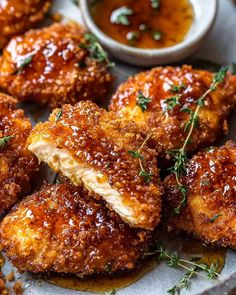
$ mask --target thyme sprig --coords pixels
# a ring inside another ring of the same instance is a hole
[[[115,65],[114,63],[110,62],[110,61],[106,52],[103,48],[99,42],[98,38],[93,34],[89,33],[85,33],[84,37],[87,42],[88,43],[83,43],[79,44],[79,47],[82,48],[86,49],[89,51],[91,58],[99,62],[105,62],[107,65],[107,67],[114,67]]]
[[[145,170],[144,165],[143,167],[143,162],[145,161],[144,157],[141,153],[144,146],[148,140],[151,136],[151,134],[148,134],[146,138],[140,147],[136,150],[129,150],[128,153],[134,158],[138,158],[139,162],[140,168],[139,176],[143,177],[145,182],[148,183],[149,183],[153,175],[153,174]]]
[[[189,114],[189,118],[185,126],[184,131],[188,132],[183,144],[181,148],[174,150],[166,152],[171,155],[174,161],[174,166],[169,169],[172,173],[174,173],[179,190],[182,196],[182,198],[179,204],[174,210],[176,214],[179,214],[182,207],[186,205],[186,200],[188,188],[181,182],[180,177],[186,173],[186,165],[187,157],[186,150],[187,146],[190,142],[192,134],[194,130],[198,125],[200,108],[205,106],[205,99],[210,93],[215,91],[220,83],[222,83],[225,78],[226,74],[228,70],[228,67],[222,67],[214,76],[211,84],[208,90],[198,99],[196,108],[193,110],[189,108],[182,108],[181,111]],[[171,109],[174,106],[170,105]]]
[[[7,136],[0,138],[0,149],[3,149],[13,137],[11,136]]]
[[[146,111],[148,107],[148,105],[152,100],[151,98],[144,96],[143,92],[140,90],[139,90],[137,98],[136,104],[141,108],[142,112]]]
[[[219,277],[219,273],[217,271],[219,266],[218,263],[211,263],[208,267],[208,265],[203,263],[199,263],[185,259],[180,258],[177,254],[168,252],[163,246],[158,246],[157,249],[150,253],[147,253],[146,256],[157,254],[159,254],[158,259],[161,262],[165,262],[167,266],[175,268],[181,268],[187,271],[186,272],[185,274],[178,283],[168,290],[168,293],[172,295],[177,294],[175,293],[179,294],[181,290],[182,289],[186,288],[187,290],[190,286],[190,282],[193,277],[193,276],[200,275],[204,272],[208,279],[214,279],[217,277]]]

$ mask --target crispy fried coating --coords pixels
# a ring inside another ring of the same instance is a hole
[[[228,142],[221,147],[211,149],[207,151],[200,152],[190,160],[187,166],[187,174],[181,180],[184,185],[188,188],[186,207],[182,209],[179,215],[173,214],[174,210],[178,205],[182,197],[178,189],[174,175],[168,176],[165,180],[165,195],[163,203],[164,217],[164,221],[170,230],[182,230],[194,235],[201,239],[207,243],[214,243],[221,246],[228,246],[236,249],[236,237],[235,233],[236,229],[236,144],[232,142]]]
[[[128,222],[131,226],[152,229],[158,224],[160,217],[161,195],[161,187],[159,183],[159,179],[154,150],[149,149],[144,143],[145,139],[137,133],[137,129],[134,123],[121,120],[112,112],[108,112],[89,101],[81,102],[72,107],[71,105],[64,105],[61,110],[55,109],[48,122],[38,124],[32,132],[28,140],[28,147],[40,160],[46,162],[55,172],[60,172],[67,177],[76,185],[85,185],[88,190],[102,197],[108,203],[111,208],[119,214],[124,221]],[[141,154],[142,160],[132,156],[129,152],[138,150],[142,146]],[[147,177],[140,175],[141,168],[140,161],[145,171],[151,175]]]
[[[210,87],[214,74],[206,71],[192,69],[191,66],[184,65],[183,67],[158,67],[146,72],[142,72],[130,78],[118,88],[117,92],[113,96],[110,105],[110,109],[114,111],[120,116],[135,121],[138,125],[142,133],[146,134],[152,132],[152,137],[149,144],[157,150],[160,158],[166,157],[166,151],[181,148],[186,137],[185,127],[190,115],[181,109],[188,108],[195,110],[197,105],[197,101],[206,90]],[[195,152],[204,147],[211,145],[222,133],[227,132],[227,124],[226,120],[232,108],[236,106],[236,76],[231,76],[229,73],[224,82],[218,86],[216,91],[208,95],[206,99],[206,105],[200,109],[198,126],[193,133],[191,143],[188,144],[188,152]],[[147,104],[147,110],[143,112],[137,104],[138,93],[141,92],[146,97],[150,98],[151,102]],[[178,104],[171,110],[167,110],[167,99],[175,96]]]
[[[103,98],[111,81],[111,77],[104,63],[100,63],[89,57],[88,49],[79,47],[80,44],[85,44],[83,28],[74,23],[62,24],[57,23],[46,28],[29,31],[23,35],[13,38],[3,52],[3,55],[0,61],[0,87],[5,91],[17,97],[21,101],[33,100],[43,104],[48,104],[53,108],[68,103],[73,104],[79,100],[92,99],[94,100]]]
[[[151,242],[151,237],[150,232],[138,229],[132,229],[122,221],[116,213],[107,209],[105,205],[88,196],[87,192],[70,184],[60,184],[58,185],[47,185],[39,191],[23,200],[21,203],[15,206],[10,214],[6,216],[1,224],[0,230],[1,244],[7,255],[18,269],[22,271],[28,270],[35,273],[54,271],[52,272],[75,273],[85,275],[89,275],[94,273],[113,272],[120,270],[129,270],[134,268],[138,260],[141,256],[148,248]]]
[[[20,33],[22,33],[31,28],[37,23],[43,19],[46,13],[49,9],[51,4],[51,0],[5,0],[0,2],[0,25],[1,29],[0,40],[0,50],[9,42],[10,38]]]
[[[31,130],[31,125],[29,120],[24,116],[24,112],[20,109],[16,109],[16,100],[4,94],[0,94],[0,172],[0,215],[5,210],[12,206],[22,195],[29,192],[31,179],[38,168],[38,163],[37,159],[26,147],[26,140]],[[8,138],[8,140],[4,142],[4,138]]]

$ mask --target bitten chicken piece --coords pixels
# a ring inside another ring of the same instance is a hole
[[[163,220],[167,225],[170,230],[174,230],[179,229],[185,231],[198,237],[207,243],[214,243],[221,246],[227,246],[236,248],[236,155],[236,144],[232,142],[227,142],[224,146],[201,152],[192,158],[187,165],[187,175],[181,178],[181,182],[188,188],[186,207],[183,207],[179,215],[174,214],[174,209],[180,204],[182,197],[178,189],[174,175],[168,176],[165,180],[165,195],[163,207],[164,212],[164,216]]]
[[[43,19],[46,13],[49,9],[51,4],[51,0],[5,0],[0,2],[0,25],[1,29],[0,40],[0,50],[7,44],[11,37],[17,34],[22,33],[31,28],[37,23]]]
[[[110,104],[110,109],[116,112],[120,117],[132,120],[139,126],[141,132],[145,134],[150,133],[152,134],[149,144],[157,150],[160,158],[166,158],[166,151],[180,148],[186,138],[186,134],[185,127],[190,117],[189,113],[186,112],[187,109],[195,110],[197,106],[198,100],[210,87],[214,74],[206,71],[193,69],[185,64],[182,68],[178,67],[158,67],[146,72],[142,72],[133,77],[130,77],[127,82],[123,83],[114,94]],[[191,143],[188,144],[188,151],[192,153],[197,151],[202,148],[210,145],[220,136],[227,131],[227,118],[232,108],[236,106],[236,77],[228,74],[224,82],[217,86],[217,90],[209,94],[206,98],[204,107],[201,107],[199,115],[198,128],[195,128],[191,138]]]
[[[57,23],[43,29],[31,30],[23,35],[13,38],[3,52],[3,55],[0,60],[0,87],[5,91],[17,97],[19,101],[23,101],[34,100],[42,104],[48,104],[52,107],[60,106],[65,103],[74,103],[80,100],[87,99],[99,99],[104,96],[111,81],[111,76],[108,71],[105,63],[99,62],[89,57],[89,52],[83,44],[87,42],[84,38],[84,29],[74,23],[62,24]]]
[[[62,184],[58,185],[47,185],[40,191],[28,197],[15,207],[10,214],[6,216],[1,224],[0,233],[2,247],[14,265],[21,271],[30,271],[36,273],[54,271],[52,272],[75,273],[82,275],[89,275],[94,273],[113,272],[120,270],[129,270],[134,268],[138,260],[149,247],[151,243],[151,233],[144,230],[132,229],[126,225],[115,212],[109,211],[103,203],[89,197],[87,193],[81,189],[70,184]]]
[[[73,107],[70,105],[65,105],[61,110],[57,109],[54,110],[48,122],[38,124],[32,132],[28,140],[28,148],[37,156],[40,161],[44,161],[56,172],[60,172],[71,180],[75,185],[79,185],[83,184],[89,191],[94,193],[101,197],[108,203],[111,208],[119,214],[124,221],[128,222],[131,226],[152,229],[158,224],[160,218],[161,196],[161,189],[159,182],[158,170],[156,166],[155,152],[147,147],[145,143],[145,138],[136,133],[137,129],[135,123],[122,121],[113,113],[100,108],[89,100],[85,102],[80,102]],[[136,152],[142,147],[139,154],[141,158],[137,158]]]
[[[31,125],[29,120],[24,116],[24,112],[20,109],[16,109],[16,100],[4,94],[0,94],[0,215],[7,209],[13,205],[24,193],[29,193],[31,180],[34,174],[38,169],[38,160],[26,147],[26,140],[31,130]]]

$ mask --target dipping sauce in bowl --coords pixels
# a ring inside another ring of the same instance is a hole
[[[91,14],[96,24],[104,33],[120,43],[138,48],[153,49],[169,47],[182,42],[190,29],[193,22],[194,16],[193,8],[191,4],[188,0],[95,0],[91,6]]]

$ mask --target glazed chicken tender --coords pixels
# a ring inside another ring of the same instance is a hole
[[[5,0],[0,2],[0,25],[1,29],[0,42],[0,50],[9,42],[10,38],[31,28],[37,23],[43,19],[46,13],[49,9],[51,4],[51,0]]]
[[[131,226],[152,229],[158,224],[160,217],[161,195],[161,189],[159,182],[158,170],[156,165],[155,152],[149,149],[145,143],[145,138],[138,134],[134,123],[118,119],[114,113],[105,111],[91,102],[87,101],[85,102],[80,102],[73,107],[70,105],[65,105],[61,110],[57,109],[53,112],[48,122],[38,124],[32,132],[28,140],[28,148],[37,156],[40,161],[44,161],[56,172],[60,172],[71,180],[75,185],[79,185],[83,184],[89,191],[94,193],[101,197],[108,203],[111,208],[119,214],[124,221],[128,222]],[[134,153],[142,146],[139,159]]]
[[[111,76],[107,70],[106,65],[95,60],[89,57],[89,53],[85,45],[81,48],[81,44],[85,44],[84,33],[83,29],[74,23],[62,24],[57,23],[46,28],[29,31],[23,35],[13,38],[3,52],[3,55],[0,60],[0,87],[5,91],[17,97],[19,101],[24,101],[33,100],[41,104],[49,104],[52,108],[67,103],[73,104],[78,101],[84,99],[101,99],[106,93],[111,80]]]
[[[6,216],[1,225],[0,230],[1,244],[7,255],[18,269],[22,271],[30,271],[35,273],[52,271],[62,273],[76,273],[82,275],[89,275],[94,273],[113,272],[120,270],[129,270],[134,268],[138,260],[145,251],[147,251],[151,241],[151,237],[150,233],[144,230],[136,229],[132,229],[122,221],[118,215],[112,211],[109,211],[103,203],[89,197],[87,193],[81,189],[70,184],[62,184],[58,185],[45,185],[42,190],[28,197],[15,207],[10,214]]]
[[[196,110],[198,99],[209,89],[213,79],[214,74],[206,71],[192,69],[192,66],[185,66],[181,67],[158,67],[146,72],[142,72],[130,78],[118,88],[117,92],[114,94],[110,104],[110,109],[114,111],[122,118],[127,118],[134,121],[139,127],[141,132],[145,134],[150,133],[152,134],[149,144],[157,150],[160,158],[166,158],[166,151],[171,150],[178,149],[182,146],[186,136],[185,126],[189,119],[189,113],[182,110],[187,109]],[[206,98],[205,106],[200,108],[198,127],[194,129],[191,142],[188,145],[188,151],[193,153],[204,147],[211,145],[220,136],[227,131],[227,118],[232,108],[236,107],[236,76],[232,76],[228,74],[224,82],[218,86],[216,91],[210,93]]]
[[[165,180],[165,188],[166,192],[163,206],[164,214],[164,221],[170,230],[174,230],[179,229],[185,231],[198,237],[207,243],[214,243],[221,246],[227,246],[236,248],[236,181],[236,144],[232,142],[227,142],[224,146],[217,148],[210,149],[199,153],[190,160],[187,166],[187,175],[181,178],[181,182],[188,188],[186,207],[181,210],[179,215],[173,214],[174,210],[179,204],[182,197],[178,189],[174,175],[168,176]]]
[[[0,214],[2,214],[5,210],[9,208],[21,198],[24,193],[29,193],[31,181],[34,174],[38,169],[38,163],[37,159],[26,147],[26,140],[31,130],[31,125],[29,120],[24,116],[24,112],[20,109],[16,109],[16,100],[4,94],[0,94]]]

